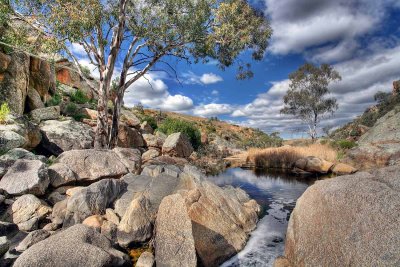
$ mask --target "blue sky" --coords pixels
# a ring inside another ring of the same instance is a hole
[[[164,73],[154,72],[146,76],[148,80],[142,79],[132,86],[125,96],[125,105],[131,106],[140,101],[146,107],[179,112],[207,117],[213,116],[242,125],[258,128],[268,133],[278,131],[286,138],[301,135],[306,129],[301,122],[288,116],[281,115],[279,111],[283,104],[282,98],[288,88],[288,74],[296,70],[299,66],[308,61],[316,64],[327,63],[331,64],[341,73],[342,81],[332,86],[332,95],[338,99],[339,109],[335,115],[323,121],[322,126],[338,126],[354,118],[374,103],[373,96],[377,91],[390,91],[394,80],[400,80],[400,0],[252,0],[251,4],[263,10],[270,21],[274,32],[269,49],[262,61],[252,63],[252,69],[255,75],[253,79],[242,81],[235,80],[236,68],[231,68],[221,72],[213,62],[189,65],[183,62],[171,62],[177,71],[180,82]],[[248,54],[243,54],[243,59],[249,59]]]

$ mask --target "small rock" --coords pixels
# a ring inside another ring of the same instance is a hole
[[[143,134],[143,137],[145,141],[147,147],[161,148],[159,149],[161,149],[165,140],[161,138],[156,135],[150,134]]]
[[[147,251],[144,251],[140,256],[136,264],[136,267],[153,267],[155,266],[155,262],[154,255],[151,253]]]
[[[104,221],[103,217],[99,215],[93,215],[88,217],[81,223],[90,227],[91,227],[99,229],[101,228]]]
[[[105,215],[107,220],[117,225],[120,223],[120,220],[118,216],[114,211],[113,209],[109,208],[107,209],[106,210],[106,215]]]
[[[50,235],[50,233],[45,230],[37,230],[28,234],[24,240],[15,248],[16,251],[21,252],[25,251],[26,250],[33,245],[49,237]]]
[[[59,225],[58,225],[54,223],[50,223],[46,224],[43,228],[43,230],[50,232],[55,231],[59,228]]]
[[[139,128],[140,126],[140,121],[132,112],[128,110],[122,109],[121,112],[121,121],[125,123],[126,125],[130,127]]]
[[[4,255],[8,250],[10,245],[8,240],[6,236],[0,236],[0,257]]]
[[[142,161],[144,162],[148,161],[157,157],[161,154],[159,150],[155,149],[149,149],[149,150],[144,153],[143,153],[142,157]]]

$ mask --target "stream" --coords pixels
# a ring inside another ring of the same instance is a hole
[[[226,171],[216,176],[210,176],[209,179],[220,186],[229,185],[242,188],[245,191],[262,206],[263,212],[257,227],[252,233],[244,249],[231,259],[222,264],[223,267],[250,266],[272,266],[276,257],[284,254],[284,248],[285,236],[289,218],[297,200],[308,187],[314,183],[315,179],[298,179],[290,174],[235,168],[226,170]]]

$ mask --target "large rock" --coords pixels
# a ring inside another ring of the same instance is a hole
[[[19,115],[23,115],[25,108],[25,103],[29,85],[29,56],[24,53],[20,52],[16,52],[8,56],[7,56],[2,53],[1,52],[2,58],[7,58],[8,64],[3,64],[3,69],[0,73],[0,103],[8,103],[9,106],[12,112]]]
[[[397,112],[400,107],[398,107],[393,110],[378,120],[370,130],[359,139],[359,146],[348,151],[345,161],[349,163],[350,165],[355,166],[360,169],[373,169],[377,167],[384,167],[384,166],[400,164],[400,112]]]
[[[169,135],[165,141],[162,148],[162,154],[171,156],[176,157],[188,158],[193,151],[193,148],[188,138],[182,133],[176,133]]]
[[[48,231],[40,229],[41,230],[36,230],[32,232],[29,233],[23,241],[19,243],[17,247],[15,248],[17,252],[22,252],[26,250],[33,245],[49,237],[50,235],[50,233]]]
[[[177,194],[165,197],[161,202],[157,216],[156,225],[155,252],[157,266],[197,266],[197,262],[195,246],[192,231],[192,224],[187,212],[185,202],[181,195]]]
[[[52,107],[40,108],[36,109],[31,111],[30,114],[33,120],[37,122],[39,122],[47,120],[55,120],[59,118],[60,114],[60,107],[58,106],[50,106]]]
[[[140,121],[133,112],[130,111],[125,109],[122,109],[121,112],[121,122],[124,122],[127,126],[136,128],[140,128]]]
[[[144,140],[141,134],[137,129],[128,127],[127,125],[121,124],[119,125],[118,136],[118,140],[117,144],[119,147],[130,148],[139,148],[144,146],[145,144]]]
[[[43,195],[45,192],[49,184],[49,179],[46,165],[42,162],[38,160],[31,160],[19,159],[12,165],[4,176],[0,181],[0,189],[1,189],[12,195],[32,194],[39,195]]]
[[[39,221],[45,218],[52,211],[50,207],[42,201],[33,195],[29,194],[20,197],[10,206],[5,215],[7,220],[17,224],[19,229],[23,231],[28,231],[37,230]]]
[[[52,172],[57,172],[59,176],[57,184],[55,184],[56,187],[62,184],[67,184],[74,180],[83,181],[94,181],[106,178],[119,178],[128,173],[129,171],[127,166],[133,170],[140,164],[136,164],[134,156],[136,156],[136,151],[125,151],[117,150],[121,156],[125,152],[129,157],[125,158],[126,166],[121,160],[116,152],[108,150],[101,150],[87,149],[85,150],[75,150],[67,151],[62,154],[56,159],[55,163],[51,168]],[[61,182],[60,177],[66,182]],[[69,172],[70,169],[72,173]]]
[[[0,125],[0,149],[3,153],[14,148],[24,148],[28,150],[32,150],[41,142],[42,136],[40,132],[39,127],[35,124],[31,122],[24,117],[18,117],[8,116],[6,125]]]
[[[32,57],[30,59],[30,74],[29,81],[30,87],[34,88],[38,93],[42,99],[46,100],[49,98],[50,92],[55,92],[56,86],[56,81],[54,73],[55,73],[54,65],[48,61],[39,59],[40,58]]]
[[[94,140],[94,135],[93,131],[91,127],[85,124],[77,122],[72,119],[68,119],[64,121],[49,120],[41,122],[40,129],[43,134],[43,139],[41,143],[41,147],[48,152],[57,156],[61,154],[62,152],[77,149],[87,149],[91,148]]]
[[[309,187],[306,191],[298,200],[289,222],[286,241],[285,256],[293,266],[397,266],[400,261],[400,215],[399,211],[400,203],[400,166],[394,166],[378,170],[371,173],[362,172],[351,175],[316,182],[313,186]]]
[[[92,267],[117,266],[126,266],[129,262],[129,257],[123,253],[113,248],[109,240],[92,228],[80,224],[71,227],[36,244],[27,249],[14,263],[13,267],[51,267],[67,267],[71,266]]]
[[[334,164],[331,162],[313,156],[309,156],[305,158],[302,158],[296,161],[294,166],[295,168],[305,172],[312,173],[328,173]]]
[[[140,150],[136,149],[128,148],[123,148],[117,147],[113,149],[113,152],[117,155],[120,160],[126,167],[129,171],[129,172],[138,174],[140,172],[142,163],[141,154]]]
[[[1,156],[0,157],[0,177],[2,177],[8,170],[18,159],[35,160],[39,160],[45,163],[47,162],[47,158],[43,156],[33,154],[33,153],[21,148],[15,148],[11,150],[10,150],[5,154]]]
[[[32,111],[32,110],[44,108],[45,106],[39,94],[34,88],[31,87],[28,89],[26,103],[28,110]]]
[[[166,140],[156,135],[150,134],[145,133],[144,135],[143,133],[143,137],[145,141],[147,147],[162,148],[164,141]]]
[[[79,223],[83,222],[86,218],[92,215],[100,215],[105,214],[107,208],[110,208],[114,202],[125,189],[126,187],[125,183],[121,180],[109,179],[105,179],[98,182],[94,183],[87,187],[80,190],[70,197],[67,202],[66,213],[64,222],[64,226],[70,226]]]

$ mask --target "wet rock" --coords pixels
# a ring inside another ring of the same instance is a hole
[[[129,263],[129,257],[123,253],[113,248],[110,242],[105,236],[99,233],[94,229],[80,224],[71,227],[48,238],[28,248],[14,263],[14,267],[45,266],[49,266],[49,262],[53,266],[77,266],[86,267],[122,266]]]
[[[155,247],[156,262],[157,266],[197,266],[197,262],[195,246],[192,231],[192,224],[187,212],[185,202],[181,195],[176,194],[165,197],[161,202],[158,213],[156,223],[157,228],[156,232]]]
[[[162,148],[162,154],[174,157],[188,158],[193,151],[193,148],[189,140],[184,134],[180,133],[176,133],[169,135],[165,141]]]
[[[36,109],[31,111],[30,114],[31,118],[35,121],[39,123],[39,122],[49,120],[55,120],[59,118],[60,116],[60,107],[58,106],[52,106],[50,107],[45,107]]]
[[[49,184],[49,179],[46,165],[42,162],[38,160],[31,160],[19,159],[12,165],[4,176],[0,181],[0,189],[1,189],[12,195],[19,195],[28,194],[43,195],[45,192]]]
[[[400,249],[398,245],[400,238],[400,225],[394,222],[400,221],[400,214],[398,210],[400,199],[400,169],[398,165],[377,170],[371,173],[363,172],[320,181],[309,187],[306,191],[298,200],[289,222],[286,238],[285,256],[292,266],[347,266],[356,264],[358,266],[395,266],[400,260]]]
[[[44,121],[40,123],[40,129],[43,135],[43,139],[41,143],[41,147],[45,150],[52,154],[57,156],[61,154],[62,152],[77,149],[87,149],[91,148],[94,138],[94,133],[91,127],[85,124],[77,122],[72,119],[68,119],[63,121],[51,120]]]

